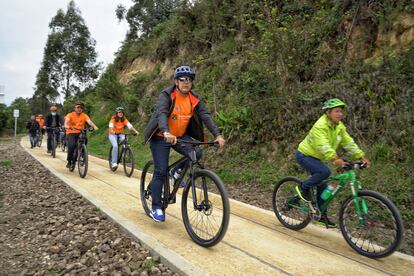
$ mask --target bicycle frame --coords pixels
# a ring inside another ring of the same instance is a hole
[[[191,184],[193,203],[195,209],[199,210],[203,209],[197,205],[197,197],[195,184],[194,179],[195,181],[195,176],[196,166],[202,169],[204,168],[197,160],[195,148],[195,145],[191,145],[193,148],[189,155],[181,158],[172,164],[168,167],[168,171],[173,168],[181,162],[185,162],[184,168],[181,173],[179,178],[174,183],[173,191],[171,192],[168,184],[164,185],[167,189],[167,193],[169,196],[168,200],[165,201],[165,209],[168,205],[169,201],[175,198],[176,194],[179,189],[179,184],[183,180],[185,176],[187,171],[189,170],[189,177],[191,180]],[[206,187],[204,187],[206,185],[203,180],[204,197],[208,203],[208,195]],[[168,173],[165,180],[167,184],[169,180]]]

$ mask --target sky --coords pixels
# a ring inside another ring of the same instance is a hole
[[[44,50],[49,32],[49,24],[59,9],[66,11],[69,0],[0,0],[0,92],[5,93],[5,102],[8,106],[16,97],[31,97],[34,91],[36,75],[41,65]],[[128,8],[132,5],[132,0],[74,0],[91,34],[92,38],[96,40],[97,61],[102,62],[104,66],[113,61],[115,52],[119,49],[127,31],[127,23],[123,21],[119,23],[115,15],[115,9],[120,3]]]

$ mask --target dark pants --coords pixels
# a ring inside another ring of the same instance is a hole
[[[35,147],[37,143],[37,133],[35,132],[29,132],[29,136],[31,145],[31,147]]]
[[[76,148],[76,142],[78,139],[80,134],[75,134],[71,133],[66,135],[67,139],[67,150],[68,148],[67,157],[67,161],[70,162],[75,162],[76,160],[75,156],[74,155]],[[87,144],[87,140],[86,138],[85,144]]]
[[[56,143],[60,140],[58,140],[59,134],[56,130],[48,129],[47,132],[47,150],[50,151],[52,150],[52,141],[51,143],[52,139],[53,135],[52,135],[54,131],[56,134],[55,139],[57,140],[55,141]]]
[[[317,196],[318,206],[322,205],[324,201],[320,196],[324,190],[327,186],[326,184],[320,185],[321,181],[328,178],[331,174],[331,170],[324,164],[320,160],[313,157],[307,156],[298,151],[296,153],[296,159],[299,164],[307,171],[311,174],[310,178],[302,183],[302,189],[308,189],[312,187],[317,186]]]
[[[170,149],[172,148],[179,153],[183,155],[187,155],[192,151],[192,146],[179,144],[173,145],[165,141],[163,137],[155,136],[150,140],[150,146],[154,162],[154,173],[151,185],[152,203],[152,209],[158,209],[162,207],[161,199],[162,185],[166,178],[168,171],[168,165]],[[196,152],[197,159],[201,158],[202,153],[201,149],[197,147]],[[185,135],[180,139],[187,140],[192,140],[190,137]],[[176,169],[185,167],[185,163],[183,163],[178,165]]]

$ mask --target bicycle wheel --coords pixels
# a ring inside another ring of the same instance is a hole
[[[110,170],[114,172],[117,170],[117,167],[113,167],[112,164],[112,152],[113,146],[111,146],[109,151],[108,160]]]
[[[214,173],[208,170],[200,170],[195,173],[194,179],[194,183],[189,183],[184,189],[182,196],[182,216],[186,231],[194,242],[204,247],[210,247],[215,245],[222,240],[227,230],[229,223],[230,206],[227,192],[220,178]],[[193,194],[192,184],[195,185],[196,193]],[[196,204],[194,205],[193,200],[196,196]]]
[[[359,220],[353,199],[353,196],[348,197],[342,204],[339,216],[339,223],[342,234],[349,245],[360,254],[372,258],[380,258],[388,256],[398,249],[402,241],[404,229],[400,213],[394,204],[388,198],[377,192],[364,190],[359,192],[357,199],[361,207],[361,213],[365,222],[363,224]],[[366,204],[366,208],[362,206],[364,201]],[[366,209],[366,212],[362,210]]]
[[[51,152],[52,150],[51,154],[54,159],[56,156],[56,138],[55,134],[52,134],[51,147]]]
[[[84,145],[84,144],[80,146],[80,150],[77,161],[78,165],[78,169],[80,177],[83,178],[86,176],[88,168],[88,153],[86,145]]]
[[[66,141],[62,141],[61,144],[61,148],[62,152],[65,152],[66,148]]]
[[[131,177],[134,171],[134,156],[133,152],[129,146],[127,147],[126,147],[123,153],[122,159],[124,170],[124,172],[127,177]]]
[[[274,212],[279,221],[286,227],[293,230],[298,230],[302,229],[308,225],[311,219],[307,205],[307,203],[301,200],[297,194],[295,189],[297,185],[301,185],[301,181],[294,177],[285,177],[277,183],[273,191],[272,202]]]
[[[143,208],[146,214],[151,218],[150,214],[152,207],[151,185],[151,183],[154,171],[154,165],[152,160],[151,160],[146,163],[146,164],[143,169],[141,174],[140,187],[140,195]]]
[[[42,140],[43,136],[41,133],[38,137],[37,142],[37,146],[40,147],[41,147],[42,143]]]

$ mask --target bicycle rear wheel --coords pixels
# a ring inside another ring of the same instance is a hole
[[[402,241],[404,229],[400,213],[396,207],[388,198],[377,192],[364,190],[359,192],[357,199],[359,203],[364,222],[362,223],[359,219],[353,199],[353,196],[348,197],[342,204],[339,216],[339,223],[342,234],[349,245],[360,254],[372,258],[380,258],[388,256],[398,249]]]
[[[182,216],[186,231],[194,242],[204,247],[210,247],[215,245],[222,240],[227,230],[229,222],[230,207],[229,203],[228,194],[220,178],[214,173],[208,170],[200,170],[195,173],[194,179],[195,183],[189,183],[184,189],[182,196]],[[195,194],[193,194],[192,185],[195,184]],[[196,203],[193,202],[194,197],[196,197]]]
[[[301,185],[301,181],[294,177],[285,177],[277,183],[273,191],[272,201],[273,207],[274,212],[279,221],[286,227],[293,230],[298,230],[302,229],[308,225],[311,219],[307,205],[307,203],[300,199],[295,190],[296,186]]]
[[[124,172],[127,177],[131,177],[134,171],[134,164],[135,158],[134,160],[134,155],[131,148],[128,145],[124,150],[122,158],[123,164]]]
[[[145,212],[151,218],[150,214],[152,207],[151,183],[154,171],[154,167],[153,160],[149,160],[146,164],[143,169],[141,174],[140,185],[140,196],[142,205]]]
[[[86,176],[88,168],[88,153],[86,145],[83,144],[80,146],[79,153],[77,160],[78,166],[78,171],[81,178],[83,178]]]
[[[111,146],[109,151],[108,160],[110,170],[114,172],[116,171],[118,167],[117,166],[115,167],[112,166],[112,152],[113,146]]]

